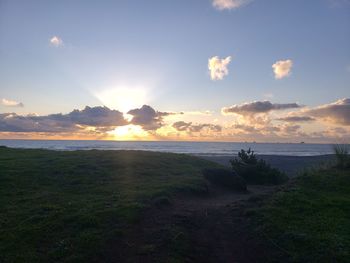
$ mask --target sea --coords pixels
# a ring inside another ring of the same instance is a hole
[[[89,150],[93,149],[102,150],[138,150],[163,152],[182,153],[203,156],[222,156],[233,155],[242,149],[246,150],[250,148],[260,155],[273,155],[296,156],[312,156],[333,154],[333,145],[329,144],[288,143],[250,143],[246,142],[242,143],[234,142],[192,142],[170,141],[159,141],[155,142],[143,141],[120,141],[82,140],[0,140],[0,146],[4,146],[14,148],[62,150]]]

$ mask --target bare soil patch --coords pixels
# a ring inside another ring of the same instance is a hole
[[[249,213],[260,206],[266,198],[282,188],[281,186],[249,186],[247,193],[232,192],[222,188],[211,187],[208,195],[198,196],[179,194],[173,198],[170,204],[157,204],[145,209],[138,226],[130,231],[130,235],[126,238],[124,246],[125,250],[115,258],[115,262],[245,262],[273,262],[273,259],[279,256],[280,251],[263,237],[252,231]]]

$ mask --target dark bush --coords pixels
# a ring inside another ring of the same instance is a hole
[[[344,169],[350,168],[350,160],[349,149],[349,145],[345,144],[337,144],[339,145],[334,145],[333,148],[336,158],[336,164],[337,168]]]
[[[248,190],[247,189],[246,183],[244,179],[232,171],[226,169],[212,168],[208,168],[203,170],[203,174],[204,178],[208,180],[210,182],[215,185],[226,187],[233,190],[244,191]]]
[[[265,161],[261,159],[257,159],[257,158],[253,151],[249,147],[248,151],[242,150],[238,153],[238,157],[235,158],[230,161],[233,170],[239,175],[245,179],[247,183],[254,184],[271,184],[275,185],[285,183],[289,178],[282,172],[275,168],[273,168]]]

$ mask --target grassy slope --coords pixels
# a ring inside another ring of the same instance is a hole
[[[43,150],[31,150],[11,149],[0,147],[0,262],[26,262],[83,261],[99,257],[103,257],[105,245],[110,242],[123,236],[125,229],[138,219],[138,214],[147,201],[157,196],[168,195],[175,191],[205,191],[205,183],[200,172],[203,168],[219,166],[214,163],[197,158],[184,155],[133,151],[85,151],[63,152]]]
[[[350,171],[344,171],[333,169],[311,171],[298,178],[294,186],[286,192],[281,192],[276,195],[259,214],[260,226],[263,234],[284,254],[294,262],[346,262],[350,257]]]

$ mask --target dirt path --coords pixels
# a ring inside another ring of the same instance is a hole
[[[137,228],[134,228],[126,241],[127,246],[123,254],[119,255],[117,262],[200,262],[204,263],[208,262],[271,262],[271,256],[276,249],[263,239],[251,231],[250,219],[247,215],[248,211],[259,206],[266,197],[277,191],[280,187],[266,186],[250,186],[247,193],[235,193],[222,189],[216,188],[211,190],[209,196],[177,196],[170,205],[163,205],[153,206],[145,210],[142,219]]]

